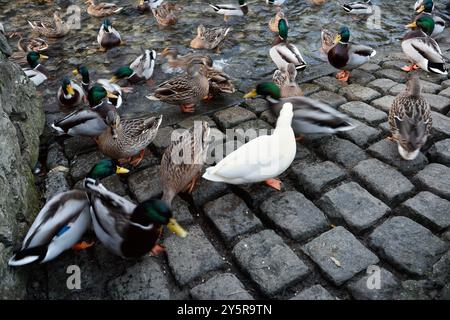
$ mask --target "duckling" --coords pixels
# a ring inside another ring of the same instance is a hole
[[[102,18],[108,16],[121,12],[123,9],[123,7],[120,7],[113,3],[107,3],[105,2],[97,3],[97,0],[86,0],[87,5],[88,3],[87,11],[90,16]]]
[[[427,138],[431,131],[432,125],[432,119],[430,106],[426,100],[421,94],[421,87],[419,79],[415,76],[410,79],[407,83],[407,87],[405,92],[399,94],[394,100],[389,112],[389,123],[393,141],[397,141],[399,153],[404,160],[414,160],[418,155],[422,146],[426,143]]]
[[[430,37],[434,38],[443,32],[445,28],[445,20],[440,17],[436,15],[432,15],[432,13],[434,9],[434,4],[433,0],[423,0],[421,4],[416,10],[419,14],[415,19],[415,21],[421,17],[425,15],[429,16],[433,19],[435,24],[433,29],[430,35]]]
[[[65,36],[70,30],[70,26],[63,22],[60,16],[58,11],[55,11],[53,15],[53,22],[50,23],[46,23],[42,21],[33,21],[35,22],[28,21],[28,22],[32,29],[40,35],[50,38],[60,38]]]
[[[156,57],[156,52],[153,50],[145,50],[142,48],[140,49],[144,52],[134,60],[129,66],[125,66],[121,67],[114,72],[113,77],[109,80],[112,84],[120,79],[127,79],[131,84],[135,84],[140,82],[149,80],[153,75]]]
[[[199,25],[197,29],[197,35],[190,43],[190,47],[194,49],[206,49],[213,50],[215,49],[218,54],[220,51],[220,47],[223,43],[231,28],[225,28],[219,27],[207,28],[203,25]]]
[[[60,106],[67,107],[75,107],[80,105],[83,103],[84,93],[83,88],[69,79],[68,77],[64,77],[62,81],[62,85],[58,90],[57,96],[58,100]]]
[[[203,64],[208,67],[213,67],[213,62],[212,58],[208,55],[202,54],[190,53],[183,56],[179,56],[178,49],[174,48],[166,48],[161,52],[161,56],[166,58],[169,66],[175,69],[178,68],[185,70],[192,64],[199,63]]]
[[[207,122],[202,122],[200,126],[195,125],[192,129],[175,141],[173,141],[165,151],[162,157],[160,169],[160,180],[163,192],[162,200],[170,206],[174,197],[179,193],[185,191],[191,193],[195,185],[196,181],[202,170],[208,154],[210,128]],[[183,158],[180,160],[180,150],[183,150]]]
[[[247,15],[249,10],[247,5],[246,0],[239,0],[237,5],[231,4],[227,4],[215,5],[209,4],[214,10],[217,14],[221,14],[224,15],[224,21],[228,21],[229,17],[232,16],[243,16]]]
[[[276,70],[273,76],[273,82],[280,87],[281,91],[281,97],[283,98],[299,96],[303,96],[303,93],[296,81],[297,71],[294,64],[290,63],[285,71]]]
[[[371,1],[372,0],[366,0],[364,1],[358,1],[352,2],[345,4],[342,5],[342,9],[348,13],[355,15],[372,15],[373,13],[373,5]]]
[[[209,88],[209,82],[207,76],[207,71],[205,66],[200,64],[193,64],[188,68],[186,73],[182,75],[176,76],[163,83],[158,86],[153,95],[145,96],[150,100],[162,101],[170,104],[179,105],[182,112],[195,112],[194,108],[197,103],[208,96]]]
[[[22,69],[29,79],[37,86],[38,86],[48,79],[49,75],[47,70],[40,62],[41,59],[48,59],[48,57],[44,55],[32,51],[27,54],[27,61],[30,68],[26,68]]]
[[[122,43],[121,37],[119,33],[112,25],[109,19],[105,19],[102,24],[99,30],[99,32],[97,37],[97,41],[103,50],[107,50],[117,46],[120,46]]]
[[[170,3],[165,3],[163,4],[157,8],[152,9],[153,16],[154,16],[156,20],[159,25],[165,27],[170,25],[174,25],[177,21],[177,18],[174,12],[175,10],[179,10],[179,8],[176,4]]]
[[[274,17],[270,19],[269,24],[269,28],[271,32],[275,33],[279,33],[278,26],[280,20],[283,19],[288,23],[287,19],[286,19],[284,14],[281,10],[277,12]]]

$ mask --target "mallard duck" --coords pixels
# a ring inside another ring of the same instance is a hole
[[[277,117],[285,104],[289,103],[293,105],[294,114],[292,122],[292,126],[296,136],[300,136],[304,134],[333,134],[342,131],[347,131],[355,128],[348,117],[327,104],[305,97],[296,97],[282,98],[280,88],[272,82],[264,82],[257,85],[256,89],[245,95],[244,98],[253,98],[259,96],[265,98],[268,102],[271,110]]]
[[[62,118],[54,122],[51,126],[58,134],[67,134],[73,136],[97,137],[108,128],[106,121],[107,114],[111,112],[117,112],[116,107],[109,102],[108,97],[115,98],[118,97],[108,92],[101,86],[95,85],[88,91],[88,98],[90,109],[84,110],[77,110]]]
[[[67,107],[75,107],[81,105],[83,101],[84,95],[84,91],[82,87],[72,81],[68,77],[64,77],[61,85],[58,91],[57,95],[58,101],[60,106]]]
[[[162,116],[154,117],[149,116],[131,119],[121,119],[117,112],[108,112],[106,119],[106,123],[109,129],[103,131],[96,140],[100,151],[107,156],[113,159],[120,159],[121,162],[131,162],[132,166],[137,166],[142,160],[145,154],[145,148],[152,142],[156,135],[159,127],[162,121]]]
[[[434,24],[434,20],[429,16],[423,16],[418,19],[407,26],[408,28],[412,28],[416,29],[407,33],[402,40],[402,50],[411,62],[413,65],[403,67],[402,70],[408,72],[420,68],[428,72],[446,75],[448,74],[442,52],[436,41],[429,36],[432,32]]]
[[[145,96],[150,100],[162,101],[170,104],[179,105],[182,112],[195,112],[194,108],[197,103],[208,96],[209,88],[209,81],[207,77],[207,71],[205,66],[200,64],[195,64],[190,66],[185,74],[174,77],[163,83],[158,86],[153,95]]]
[[[209,81],[209,94],[208,98],[211,99],[215,94],[220,93],[234,93],[236,90],[234,85],[232,82],[232,78],[224,72],[220,70],[210,67],[206,67],[207,72],[206,76]]]
[[[183,238],[187,236],[187,232],[181,227],[173,217],[170,207],[163,200],[151,199],[136,205],[136,204],[106,189],[103,185],[88,181],[85,187],[90,191],[89,195],[92,207],[91,212],[92,222],[96,236],[112,252],[119,256],[126,258],[138,257],[153,251],[157,247],[157,243],[162,231],[162,226],[165,226],[172,232]]]
[[[291,125],[293,114],[293,105],[289,102],[283,104],[282,109],[278,118],[275,129],[271,135],[262,135],[246,143],[227,156],[214,166],[207,169],[203,176],[207,180],[232,184],[242,184],[260,182],[265,181],[267,185],[279,190],[281,189],[281,182],[274,178],[280,175],[290,166],[296,155],[296,143],[294,134]]]
[[[281,10],[277,12],[274,17],[270,19],[269,24],[269,28],[271,32],[275,33],[279,33],[278,27],[280,19],[285,19],[286,23],[288,23],[287,19],[286,19],[284,14]]]
[[[273,76],[273,82],[280,87],[281,93],[281,97],[283,98],[299,96],[303,96],[303,93],[296,81],[297,71],[294,64],[290,63],[285,71],[276,70]]]
[[[284,5],[285,0],[266,0],[266,4],[270,5],[281,6],[283,3]]]
[[[421,17],[425,15],[430,16],[434,20],[434,24],[435,24],[432,31],[430,35],[433,38],[440,34],[444,31],[445,27],[445,20],[442,18],[436,15],[432,15],[432,13],[434,9],[434,4],[433,0],[424,0],[420,6],[415,10],[420,13],[415,19],[415,21]]]
[[[399,94],[394,100],[390,109],[388,118],[393,140],[397,141],[399,153],[404,160],[414,160],[418,155],[422,146],[426,143],[427,138],[431,131],[432,125],[432,121],[431,110],[429,105],[425,98],[421,96],[421,86],[418,77],[412,77],[407,83],[407,87],[405,92]]]
[[[36,37],[32,38],[23,38],[20,34],[19,39],[17,46],[20,51],[25,52],[30,52],[32,51],[40,53],[48,49],[49,45],[48,44],[44,39]]]
[[[40,211],[28,232],[23,242],[21,249],[14,253],[8,263],[11,266],[21,266],[32,263],[44,263],[54,259],[63,252],[71,248],[83,249],[92,245],[85,242],[78,243],[91,224],[90,209],[90,202],[85,190],[73,190],[60,193],[51,198]],[[127,169],[117,166],[113,161],[105,159],[96,164],[92,169],[88,175],[89,179],[99,180],[109,176],[115,173],[120,174],[129,173]]]
[[[120,46],[122,42],[121,37],[119,33],[112,25],[109,19],[105,19],[102,24],[99,30],[99,32],[97,37],[97,41],[102,48],[102,49],[107,50],[117,46]]]
[[[372,15],[373,13],[373,5],[371,1],[372,0],[367,0],[365,1],[358,1],[352,2],[345,4],[342,5],[342,9],[348,13],[355,15]]]
[[[143,53],[132,62],[129,67],[127,66],[121,67],[114,72],[113,77],[109,81],[113,83],[121,79],[126,79],[133,84],[148,80],[153,76],[154,69],[156,57],[156,52],[153,50],[145,50],[142,48]]]
[[[112,15],[121,12],[123,9],[123,7],[120,7],[113,3],[107,3],[105,2],[97,3],[97,0],[86,0],[87,5],[88,3],[87,11],[90,16],[103,18],[104,17]]]
[[[30,68],[24,68],[23,71],[32,82],[37,86],[38,86],[48,79],[49,75],[47,70],[40,62],[41,59],[48,59],[48,57],[33,51],[27,54],[27,61]]]
[[[343,70],[336,75],[336,79],[346,82],[350,75],[350,71],[368,62],[370,58],[376,55],[376,51],[370,47],[354,43],[349,43],[350,35],[349,28],[344,26],[340,28],[339,32],[335,40],[335,45],[328,51],[328,60],[333,67]]]
[[[163,4],[157,8],[152,9],[153,16],[154,16],[158,24],[159,25],[165,27],[170,25],[174,25],[177,21],[177,18],[174,12],[175,10],[179,10],[179,8],[176,4],[170,3],[165,3]]]
[[[223,4],[217,5],[209,4],[214,10],[216,13],[224,15],[224,20],[226,21],[228,20],[230,16],[243,16],[247,15],[249,10],[247,5],[246,0],[239,0],[238,5],[232,4]]]
[[[191,65],[195,63],[201,63],[208,67],[213,67],[213,60],[209,55],[203,54],[190,53],[183,56],[179,56],[178,49],[174,48],[166,48],[161,52],[161,56],[166,58],[168,63],[170,67],[175,68],[180,68],[185,70]]]
[[[197,179],[201,172],[208,154],[210,128],[207,122],[202,122],[201,127],[196,125],[177,140],[172,142],[165,151],[162,157],[160,169],[160,180],[163,192],[162,200],[170,206],[174,197],[179,193],[183,191],[192,192]],[[183,150],[183,157],[180,156],[180,150]]]
[[[288,25],[286,19],[280,19],[278,24],[279,34],[275,39],[269,53],[271,58],[278,68],[278,69],[283,71],[287,69],[287,65],[290,63],[294,64],[297,70],[302,70],[306,67],[306,63],[297,47],[287,42],[288,32]]]
[[[28,22],[32,29],[40,35],[50,38],[59,38],[64,37],[70,30],[70,26],[63,22],[60,16],[58,11],[55,11],[53,15],[53,22],[35,21],[28,21]]]
[[[336,37],[336,35],[332,32],[326,29],[322,29],[321,34],[321,43],[322,45],[320,49],[321,54],[322,54],[327,57],[328,53],[333,46],[335,45],[334,41]]]
[[[203,25],[199,25],[197,29],[197,34],[195,38],[190,42],[190,47],[194,49],[206,49],[220,51],[220,47],[223,43],[231,28],[225,28],[219,27],[207,28]]]

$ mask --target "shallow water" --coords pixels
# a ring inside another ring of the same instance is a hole
[[[91,73],[91,79],[110,78],[112,73],[117,67],[131,63],[140,52],[140,46],[154,49],[159,52],[167,46],[177,47],[183,54],[192,50],[188,47],[191,39],[195,36],[197,25],[202,23],[208,26],[215,25],[230,25],[233,29],[220,54],[210,53],[214,60],[220,60],[224,70],[236,79],[236,87],[242,91],[257,81],[269,76],[275,68],[268,55],[269,48],[274,36],[268,29],[267,23],[275,13],[274,8],[266,5],[264,0],[248,0],[250,12],[246,18],[236,17],[226,22],[202,1],[191,1],[185,0],[175,1],[185,8],[178,15],[178,24],[167,28],[160,28],[150,13],[142,15],[135,9],[136,1],[114,1],[126,8],[119,14],[111,17],[114,26],[121,34],[126,45],[103,53],[97,52],[98,46],[96,38],[102,19],[88,16],[83,0],[67,0],[53,1],[49,4],[39,4],[35,1],[0,1],[0,20],[4,23],[6,31],[21,31],[27,34],[31,30],[26,21],[45,17],[49,18],[57,8],[65,14],[69,6],[76,5],[81,8],[80,30],[73,30],[62,39],[50,42],[50,48],[46,54],[51,57],[45,63],[53,78],[38,88],[44,96],[44,107],[48,114],[48,122],[61,116],[70,110],[60,110],[56,101],[56,92],[61,78],[65,75],[71,75],[71,71],[81,63],[87,65]],[[413,0],[390,1],[373,1],[380,7],[381,19],[380,29],[368,26],[366,20],[356,20],[342,10],[339,5],[341,1],[329,1],[320,6],[311,5],[305,1],[288,0],[283,9],[289,21],[289,40],[300,48],[306,61],[312,65],[322,62],[319,52],[321,28],[336,30],[342,25],[348,25],[352,34],[352,40],[376,47],[386,44],[396,44],[405,32],[404,25],[411,21],[413,14]],[[181,114],[178,108],[166,104],[150,102],[144,96],[152,92],[152,87],[144,84],[135,87],[135,92],[126,95],[122,113],[131,114],[153,112],[166,114],[164,123],[173,123],[186,116]],[[198,107],[198,113],[232,104],[233,100],[239,99],[243,95],[239,92],[231,96],[223,96]],[[172,75],[164,73],[159,59],[155,73],[154,82],[156,85]],[[437,4],[437,9],[445,15],[447,0]],[[211,1],[220,4],[226,1]],[[10,42],[15,46],[16,38]]]

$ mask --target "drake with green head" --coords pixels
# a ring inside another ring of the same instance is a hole
[[[142,54],[135,59],[129,66],[123,66],[119,68],[115,71],[113,76],[110,80],[110,82],[115,82],[120,79],[127,79],[131,84],[135,84],[140,82],[149,80],[153,75],[156,58],[156,51],[152,50],[145,50],[141,47]]]
[[[347,26],[342,26],[335,38],[335,44],[328,52],[328,62],[334,67],[341,70],[343,70],[336,75],[336,79],[346,82],[350,75],[350,71],[368,62],[370,58],[376,56],[376,51],[370,47],[367,46],[349,42],[350,38],[350,31]]]
[[[286,71],[289,63],[294,63],[296,70],[302,70],[306,68],[306,63],[303,58],[298,48],[287,41],[288,35],[288,25],[286,19],[280,19],[278,25],[278,35],[273,42],[273,45],[269,53],[273,61],[276,65],[279,70]]]
[[[110,20],[109,19],[105,19],[102,24],[99,30],[98,36],[97,37],[97,41],[102,48],[102,49],[107,50],[117,46],[121,45],[122,43],[121,37],[119,33],[112,25]]]
[[[47,70],[41,63],[41,59],[48,59],[48,57],[33,51],[30,51],[26,57],[27,61],[30,68],[26,68],[22,69],[29,79],[37,86],[38,86],[48,79],[49,75]]]
[[[90,209],[90,202],[86,190],[74,190],[60,193],[51,198],[40,211],[30,228],[23,242],[21,249],[14,253],[8,263],[11,266],[20,266],[32,263],[42,263],[47,262],[55,258],[65,251],[71,248],[83,249],[92,245],[85,242],[78,243],[91,224]],[[105,159],[96,164],[91,170],[84,182],[98,183],[97,181],[113,174],[124,174],[130,172],[126,169],[118,166],[111,160]]]
[[[246,0],[238,0],[238,5],[233,4],[229,4],[217,5],[209,4],[209,6],[213,8],[216,13],[219,14],[224,15],[224,21],[228,20],[230,16],[243,16],[247,15],[249,11]]]
[[[67,77],[64,77],[61,84],[60,89],[59,87],[57,95],[58,101],[60,106],[67,107],[75,107],[81,105],[83,101],[85,95],[83,89],[77,84],[72,81]]]
[[[415,21],[420,18],[424,16],[428,16],[432,18],[434,22],[434,26],[430,35],[433,38],[440,34],[444,31],[445,27],[445,20],[437,15],[433,15],[432,13],[434,9],[434,4],[433,0],[424,0],[416,9],[417,12],[420,13],[415,19]]]
[[[136,204],[112,192],[107,190],[104,186],[93,183],[89,181],[86,186],[90,193],[90,199],[92,207],[91,213],[94,230],[96,235],[105,246],[112,252],[119,256],[126,258],[138,257],[157,249],[157,243],[162,231],[164,225],[172,232],[183,238],[187,236],[187,232],[181,227],[173,217],[173,214],[168,204],[161,200],[152,199]]]

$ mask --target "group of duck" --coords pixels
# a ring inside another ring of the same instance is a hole
[[[120,87],[118,80],[132,86],[152,79],[158,55],[165,58],[169,66],[183,72],[158,85],[146,98],[180,106],[181,112],[192,113],[199,102],[212,99],[219,93],[232,93],[236,90],[230,77],[220,69],[214,68],[212,59],[208,54],[192,53],[180,56],[175,48],[166,48],[159,53],[142,48],[142,53],[129,65],[117,69],[110,80],[102,79],[93,82],[85,65],[78,66],[72,75],[81,77],[81,86],[67,76],[63,79],[56,95],[60,106],[75,108],[87,105],[54,122],[52,126],[57,134],[91,137],[96,141],[101,152],[109,158],[96,164],[85,179],[83,190],[73,190],[58,194],[48,201],[39,213],[27,234],[21,247],[8,262],[12,266],[48,262],[70,248],[81,249],[89,247],[91,243],[79,242],[91,225],[97,237],[109,250],[122,257],[134,257],[161,251],[157,243],[164,226],[183,238],[188,234],[176,221],[171,210],[172,201],[179,192],[192,192],[206,160],[210,143],[210,129],[207,122],[201,122],[200,130],[193,128],[179,139],[171,142],[161,158],[160,177],[163,192],[162,199],[152,199],[136,204],[108,190],[100,183],[101,179],[114,174],[127,174],[126,162],[136,168],[144,157],[144,150],[154,140],[162,121],[162,116],[151,116],[129,119],[120,116],[118,110],[123,103],[123,92],[130,92],[133,87]],[[250,92],[245,95],[245,99],[260,97],[266,100],[277,120],[272,134],[260,136],[243,145],[206,170],[202,177],[208,180],[232,184],[265,183],[274,189],[281,190],[281,181],[276,178],[289,168],[296,155],[297,142],[304,134],[331,134],[355,128],[351,119],[326,103],[305,97],[296,80],[297,74],[308,67],[299,49],[288,41],[289,23],[281,8],[286,0],[265,0],[277,10],[267,26],[276,36],[268,53],[277,68],[270,82],[261,82]],[[389,117],[393,139],[398,142],[400,156],[409,160],[414,159],[426,141],[432,123],[430,108],[420,93],[420,82],[417,77],[412,77],[407,86],[407,90],[396,98]],[[445,63],[438,45],[433,37],[442,31],[439,18],[432,13],[434,5],[432,0],[419,0],[415,8],[420,14],[408,27],[414,29],[402,40],[402,48],[413,66],[402,69],[409,72],[420,68],[428,72],[446,74]],[[335,34],[326,30],[322,31],[322,51],[332,66],[340,70],[335,78],[347,82],[351,71],[368,62],[377,53],[371,47],[350,42],[350,29],[344,26]],[[105,18],[100,27],[97,38],[100,50],[105,51],[123,44],[120,34],[113,26],[108,16],[119,13],[122,9],[116,5],[89,0],[87,10],[91,16]],[[21,35],[20,46],[26,54],[29,67],[23,71],[37,86],[48,79],[48,72],[41,63],[42,53],[48,46],[42,38],[23,39]],[[190,43],[191,48],[219,51],[231,29],[227,27],[208,28],[200,24],[196,36]],[[160,25],[165,26],[176,23],[176,13],[181,7],[161,0],[140,0],[136,8],[143,14],[151,11]],[[44,37],[61,38],[69,31],[56,12],[52,22],[28,22],[34,31]],[[226,20],[233,16],[245,16],[250,12],[246,0],[238,0],[236,4],[224,5],[211,4],[212,9]],[[364,14],[362,8],[368,9],[373,3],[367,1],[346,4],[342,8],[351,14]],[[181,150],[193,151],[185,162],[177,162],[174,156]]]

